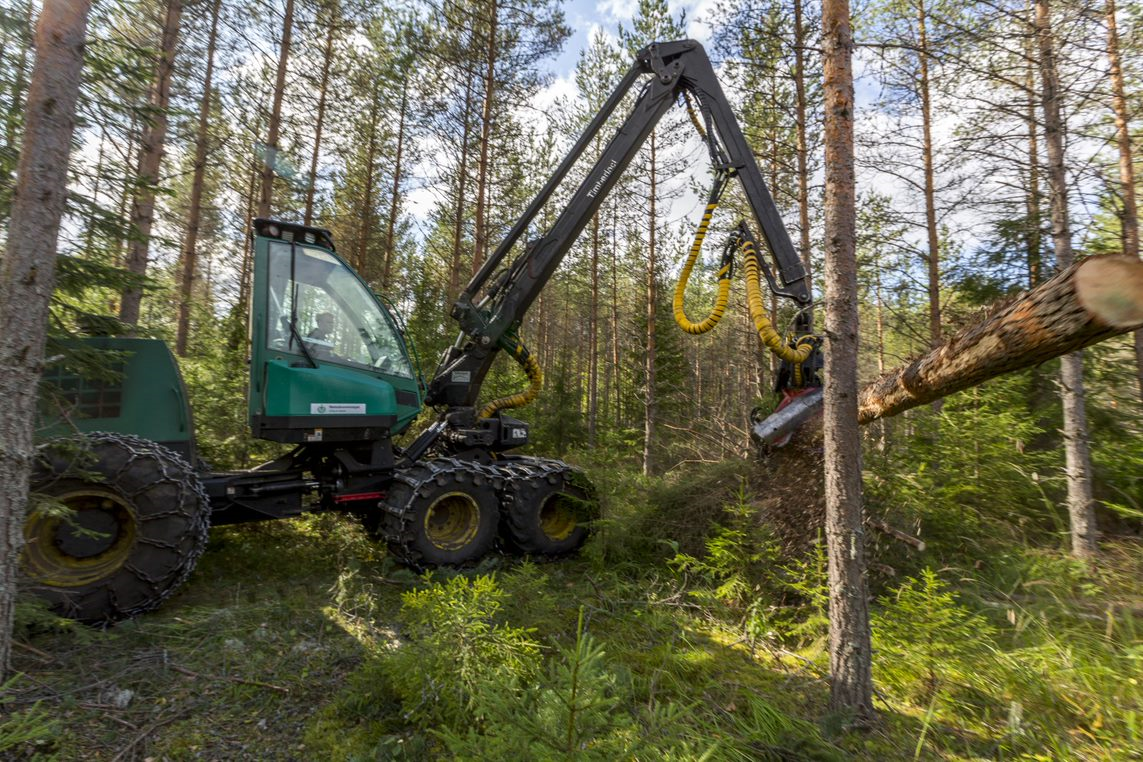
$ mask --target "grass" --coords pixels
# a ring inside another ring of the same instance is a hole
[[[454,574],[442,571],[423,579],[397,567],[348,520],[329,515],[213,531],[208,550],[187,587],[157,612],[100,632],[24,612],[15,657],[20,677],[4,687],[0,713],[0,757],[7,759],[258,759],[263,760],[446,759],[445,738],[457,758],[488,758],[466,745],[465,733],[493,732],[514,707],[549,706],[562,694],[561,669],[588,633],[596,650],[590,680],[613,708],[575,758],[643,743],[642,751],[613,754],[644,759],[1026,759],[1133,759],[1143,744],[1143,547],[1131,540],[1106,545],[1100,564],[1085,570],[1057,552],[1012,546],[980,568],[938,567],[931,586],[915,585],[911,605],[942,607],[931,628],[902,626],[893,647],[875,655],[880,723],[868,731],[850,732],[827,709],[826,657],[818,638],[794,627],[787,611],[801,611],[799,598],[769,577],[751,582],[752,609],[742,599],[716,605],[720,571],[708,557],[703,576],[670,565],[675,546],[646,535],[658,504],[670,512],[675,538],[695,556],[722,535],[709,522],[729,525],[737,513],[719,506],[737,500],[732,489],[704,496],[683,478],[685,495],[660,482],[639,505],[612,499],[607,526],[577,558],[538,565],[495,556],[462,578],[489,577],[499,605],[457,620],[461,633],[475,621],[510,627],[531,644],[511,670],[472,680],[469,702],[432,726],[417,721],[444,680],[428,666],[425,635],[411,642],[409,590],[444,589]],[[875,603],[878,615],[908,622],[895,581]],[[972,633],[946,634],[957,621],[980,621]],[[688,523],[686,509],[710,519]],[[515,742],[501,727],[498,744]],[[445,595],[431,605],[454,606]]]

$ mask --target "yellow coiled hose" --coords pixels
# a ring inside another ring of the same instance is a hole
[[[541,390],[543,382],[543,374],[539,364],[526,347],[517,337],[512,337],[508,340],[513,343],[503,346],[523,369],[530,382],[530,386],[523,391],[512,395],[496,399],[486,404],[479,413],[479,418],[490,418],[500,410],[521,407],[529,403],[537,397]]]
[[[795,381],[800,382],[801,364],[808,360],[813,350],[813,338],[809,336],[801,337],[795,346],[789,346],[776,331],[767,316],[760,286],[760,269],[757,252],[752,241],[744,238],[740,243],[740,249],[743,253],[748,305],[750,313],[761,341],[778,357],[794,365]]]
[[[813,350],[813,338],[809,336],[801,337],[794,346],[790,346],[777,332],[767,316],[760,286],[760,266],[757,252],[750,238],[744,237],[739,240],[739,248],[743,255],[749,310],[760,339],[764,345],[780,358],[794,365],[795,384],[800,384],[801,364],[809,358]],[[684,305],[685,289],[706,235],[721,189],[716,189],[700,223],[674,292],[673,304],[674,318],[683,331],[695,335],[706,333],[715,327],[724,315],[729,297],[732,263],[726,262],[718,272],[719,284],[714,306],[710,314],[700,322],[693,322],[686,315]]]
[[[685,289],[695,263],[700,252],[714,211],[718,205],[717,201],[712,201],[708,205],[696,232],[690,251],[682,269],[674,294],[673,301],[674,318],[683,331],[695,335],[703,334],[714,328],[722,318],[727,306],[729,298],[732,265],[728,262],[717,272],[718,282],[718,291],[713,309],[706,318],[696,323],[689,320],[685,312],[684,301]]]

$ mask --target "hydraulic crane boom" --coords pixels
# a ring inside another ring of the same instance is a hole
[[[483,380],[498,349],[520,347],[514,334],[529,308],[657,124],[680,97],[695,99],[710,136],[708,143],[715,171],[738,178],[777,269],[777,279],[771,279],[772,290],[806,308],[812,301],[809,279],[788,235],[760,171],[702,46],[693,39],[652,44],[640,51],[635,62],[534,200],[457,299],[451,312],[463,331],[456,344],[445,354],[428,389],[427,404],[446,406],[458,414],[453,425],[467,423],[461,409],[474,407]],[[597,138],[605,123],[627,95],[640,83],[641,87],[631,111],[549,230],[540,238],[527,243],[524,253],[503,269],[504,260],[588,146]]]

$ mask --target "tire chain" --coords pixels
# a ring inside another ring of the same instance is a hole
[[[113,474],[108,475],[107,482],[125,497],[135,511],[136,497],[160,484],[172,484],[179,499],[173,502],[175,506],[200,506],[197,516],[176,508],[136,518],[140,523],[176,516],[192,521],[188,535],[194,540],[189,552],[180,555],[178,544],[141,538],[136,541],[172,551],[180,558],[173,574],[157,576],[128,562],[122,567],[152,590],[146,602],[133,607],[121,608],[112,589],[108,591],[111,603],[120,618],[129,618],[154,609],[175,592],[189,577],[206,547],[210,525],[210,502],[193,468],[177,453],[154,442],[134,435],[97,431],[64,440],[74,442],[79,452],[92,453],[99,445],[107,443],[121,445],[130,455]],[[132,491],[120,487],[122,476],[139,460],[145,458],[154,461],[160,474],[158,478]],[[55,474],[50,450],[62,441],[57,439],[37,447],[39,467],[49,469],[52,478],[67,478],[67,472]],[[49,480],[40,480],[37,473],[37,488]],[[177,469],[184,470],[183,476],[172,472]],[[81,461],[78,470],[83,471]]]
[[[413,548],[416,530],[413,520],[416,501],[424,485],[459,472],[467,472],[467,477],[456,480],[462,482],[483,479],[492,485],[500,504],[500,520],[505,516],[505,508],[517,495],[526,482],[546,481],[556,478],[569,483],[568,476],[577,473],[568,463],[559,460],[526,456],[510,456],[504,460],[489,464],[449,457],[440,457],[421,462],[410,468],[396,473],[393,481],[403,485],[407,495],[399,497],[397,506],[391,503],[394,490],[390,490],[390,497],[381,503],[384,514],[381,524],[381,530],[391,549],[403,562],[419,570],[425,568],[418,551]]]
[[[499,495],[504,477],[498,467],[451,457],[439,457],[431,460],[422,461],[407,469],[397,471],[394,476],[394,483],[387,498],[381,502],[382,516],[380,529],[392,552],[404,563],[417,570],[426,568],[420,553],[413,545],[416,538],[416,527],[413,519],[416,512],[416,504],[423,487],[431,482],[452,478],[459,483],[487,481]]]

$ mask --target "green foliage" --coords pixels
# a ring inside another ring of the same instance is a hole
[[[446,729],[440,735],[457,759],[609,760],[630,758],[653,749],[662,752],[661,740],[683,717],[678,707],[657,705],[632,711],[631,685],[607,668],[605,650],[585,629],[581,610],[574,644],[550,662],[546,674],[536,681],[516,681],[507,685],[486,685],[477,698],[482,725],[460,733]]]
[[[216,469],[241,469],[272,458],[284,450],[281,446],[256,439],[250,434],[246,401],[249,376],[244,343],[233,346],[227,339],[227,334],[238,322],[238,317],[232,316],[225,321],[214,323],[203,323],[194,337],[193,355],[180,361],[180,366],[188,392],[194,419],[196,442],[200,456]]]
[[[946,682],[958,680],[975,668],[973,657],[989,647],[993,636],[991,627],[986,620],[958,604],[956,595],[931,569],[925,568],[919,577],[906,580],[894,593],[882,600],[882,606],[874,615],[874,650],[881,679],[919,700],[923,705],[932,700]]]
[[[704,605],[722,609],[724,613],[734,612],[740,616],[748,633],[755,635],[765,631],[766,610],[769,606],[772,592],[779,583],[774,574],[779,568],[781,553],[779,544],[765,525],[757,521],[754,509],[748,502],[744,481],[739,489],[736,502],[726,507],[725,513],[727,521],[725,526],[716,524],[705,542],[705,553],[699,557],[680,552],[668,563],[678,571],[696,577],[702,584],[694,586],[688,593]]]
[[[54,742],[60,731],[59,721],[54,713],[38,702],[22,709],[14,709],[13,690],[22,676],[18,675],[0,684],[0,756],[6,759],[29,760],[35,762],[59,759],[53,748]]]
[[[799,648],[810,647],[813,653],[824,653],[829,624],[828,562],[826,548],[820,536],[809,554],[792,559],[783,567],[781,581],[785,588],[794,595],[794,600],[783,610],[785,614],[785,625],[783,630]]]
[[[388,655],[392,683],[408,716],[418,723],[460,725],[472,716],[479,718],[482,708],[477,699],[481,690],[490,685],[503,685],[532,676],[538,667],[539,646],[524,629],[513,627],[501,621],[499,615],[505,596],[492,575],[481,575],[471,579],[458,575],[441,582],[428,578],[426,587],[403,593],[399,619],[406,629],[408,640],[404,647]]]
[[[799,760],[829,762],[843,758],[839,750],[822,739],[820,730],[809,722],[792,718],[761,697],[754,694],[747,696],[744,708],[728,716],[722,724],[716,726],[723,741],[716,758],[746,762],[753,760],[780,762],[787,760]]]
[[[1044,425],[1025,413],[1025,401],[1034,391],[1036,380],[1031,373],[1016,375],[949,398],[938,416],[926,411],[914,411],[908,420],[895,421],[888,447],[867,449],[866,507],[873,515],[893,515],[900,526],[911,522],[937,557],[953,559],[986,557],[995,544],[1032,541],[1066,541],[1066,527],[1060,515],[1059,500],[1063,495],[1062,452],[1044,443]],[[914,572],[917,559],[894,547],[886,562]],[[906,424],[914,429],[912,437],[896,446],[892,440]]]

